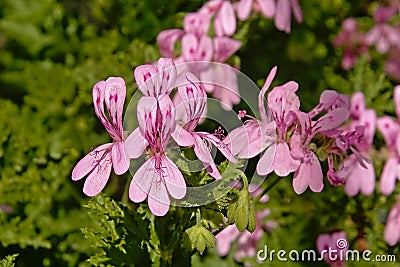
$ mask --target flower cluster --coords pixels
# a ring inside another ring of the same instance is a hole
[[[342,67],[347,70],[351,69],[361,55],[370,55],[370,48],[374,48],[380,54],[387,55],[386,65],[385,67],[387,74],[397,80],[400,80],[400,62],[399,58],[400,52],[400,25],[395,21],[399,21],[395,18],[400,15],[400,3],[397,1],[391,1],[389,5],[387,6],[378,5],[374,11],[373,18],[375,25],[365,32],[359,27],[358,23],[355,19],[351,18],[346,19],[342,25],[342,30],[336,37],[333,42],[335,47],[342,47],[343,49]]]

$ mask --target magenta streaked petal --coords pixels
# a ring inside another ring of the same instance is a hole
[[[85,176],[96,167],[99,163],[104,154],[112,145],[112,143],[107,143],[95,148],[79,161],[74,168],[72,172],[72,180],[76,181],[81,179]]]
[[[240,41],[227,37],[221,36],[219,37],[215,37],[213,41],[214,47],[214,59],[215,61],[223,63],[224,62],[228,59],[241,47],[242,43]]]
[[[122,123],[122,116],[125,99],[126,93],[126,88],[125,83],[123,79],[119,77],[110,77],[106,80],[105,87],[105,95],[104,93],[106,107],[107,107],[110,118],[116,132],[121,140],[113,140],[118,141],[122,141],[123,134]]]
[[[84,184],[83,191],[85,194],[91,197],[96,195],[100,193],[102,191],[106,184],[109,178],[111,171],[112,166],[111,153],[106,153],[99,162],[97,166],[91,171],[86,180]]]
[[[166,57],[174,58],[176,56],[175,55],[174,51],[176,42],[180,39],[181,39],[184,34],[184,31],[179,29],[168,29],[170,30],[165,30],[159,33],[157,37],[157,42],[160,46],[161,54]]]
[[[160,58],[158,61],[158,73],[156,77],[158,81],[159,91],[157,95],[158,96],[164,94],[169,94],[174,88],[176,86],[175,83],[177,76],[177,70],[174,62],[172,58]]]
[[[145,65],[141,65],[135,68],[134,73],[135,80],[138,86],[138,87],[145,96],[155,96],[156,89],[157,83],[156,85],[156,81],[153,77],[157,72],[157,68],[153,65],[147,64]]]
[[[210,149],[205,142],[199,135],[195,134],[193,135],[194,143],[194,151],[198,159],[204,163],[209,163],[213,162],[213,159],[210,152]]]
[[[213,178],[217,179],[221,179],[222,177],[217,167],[213,161],[209,163],[202,162],[206,170]]]

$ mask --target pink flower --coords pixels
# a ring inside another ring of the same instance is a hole
[[[172,59],[168,58],[160,58],[158,61],[157,66],[151,64],[141,65],[135,68],[134,73],[135,79],[138,86],[142,93],[146,96],[151,96],[158,97],[164,94],[168,94],[174,89],[177,75],[177,71],[174,63]]]
[[[361,164],[356,155],[352,154],[343,162],[342,170],[347,170],[341,172],[346,180],[345,189],[346,194],[350,196],[354,196],[360,192],[365,195],[369,195],[373,192],[375,185],[375,172],[372,162],[365,162]],[[371,149],[376,128],[377,118],[376,114],[374,110],[365,108],[365,101],[363,93],[358,92],[353,95],[351,102],[350,114],[353,120],[349,126],[349,130],[355,130],[357,126],[364,126],[364,133],[362,138],[354,145],[360,153],[367,157],[370,149]]]
[[[303,20],[302,16],[302,12],[297,0],[277,0],[275,16],[275,25],[279,30],[284,31],[287,33],[289,33],[291,29],[291,13],[293,12],[294,15],[296,19],[299,24]]]
[[[357,21],[351,18],[347,18],[349,19],[344,20],[342,24],[342,30],[335,38],[332,44],[336,47],[343,47],[344,51],[342,62],[342,67],[346,70],[350,70],[357,61],[360,56],[366,54],[368,51],[368,46],[365,44],[364,35],[358,28]]]
[[[261,153],[267,149],[261,158],[257,166],[257,172],[267,173],[270,170],[274,156],[276,137],[275,124],[265,106],[265,100],[264,96],[272,82],[278,68],[274,67],[270,72],[263,87],[259,93],[258,104],[261,116],[261,120],[254,118],[246,121],[243,126],[237,128],[230,132],[224,141],[231,149],[232,153],[240,158],[251,158]]]
[[[211,15],[198,12],[196,13],[189,13],[185,15],[183,23],[183,28],[186,33],[192,33],[199,38],[204,35],[207,35],[210,25],[210,23]]]
[[[400,240],[400,200],[398,200],[396,204],[391,209],[386,222],[386,225],[384,233],[384,238],[385,242],[391,246],[392,246],[396,245]]]
[[[209,36],[205,35],[198,37],[192,33],[188,33],[183,36],[181,46],[182,44],[182,57],[177,62],[189,62],[189,63],[198,61],[211,62],[213,55],[213,45],[212,40]],[[202,63],[204,64],[190,64],[190,70],[197,74],[209,68],[209,64]]]
[[[382,117],[378,119],[377,124],[378,128],[382,134],[386,142],[389,153],[388,159],[382,171],[380,182],[380,191],[386,195],[390,195],[393,191],[396,183],[396,179],[400,180],[400,133],[400,126],[399,122],[400,118],[400,87],[399,85],[394,88],[394,100],[398,121],[393,120],[391,117],[387,116]]]
[[[400,31],[396,28],[388,24],[387,23],[394,14],[396,10],[392,7],[383,7],[379,6],[375,11],[374,15],[375,21],[378,23],[365,35],[365,41],[367,45],[375,45],[378,52],[383,54],[388,52],[391,47],[398,47],[400,42]]]
[[[236,7],[237,15],[240,20],[247,20],[251,12],[252,8],[260,12],[267,18],[271,18],[274,16],[275,12],[275,1],[273,0],[240,0],[235,7]]]
[[[216,146],[226,158],[232,162],[237,162],[228,148],[217,136],[206,132],[195,132],[195,129],[204,113],[207,102],[207,95],[201,83],[195,81],[198,79],[194,76],[187,73],[188,84],[178,87],[179,100],[176,100],[177,111],[182,110],[184,114],[180,116],[184,126],[182,129],[179,125],[173,135],[175,140],[186,139],[181,141],[189,144],[193,144],[194,151],[196,155],[202,162],[208,173],[216,179],[220,179],[221,177],[212,157],[209,146],[212,144]]]
[[[317,249],[323,256],[326,262],[332,266],[343,266],[345,262],[346,258],[346,253],[348,249],[348,242],[346,233],[342,231],[338,231],[340,232],[335,232],[331,234],[322,234],[318,236],[317,241]]]
[[[400,81],[400,48],[396,48],[389,50],[388,58],[386,64],[385,69],[386,73],[394,79],[398,81]]]
[[[211,0],[204,5],[200,10],[199,13],[211,15],[214,15],[214,31],[217,36],[221,36],[225,35],[230,36],[234,34],[236,30],[236,19],[234,9],[231,2],[228,0]]]
[[[152,213],[157,216],[163,216],[168,212],[170,203],[170,196],[176,199],[180,199],[184,197],[186,193],[186,186],[185,181],[181,173],[174,163],[165,155],[166,147],[172,133],[175,129],[174,112],[174,106],[168,95],[162,95],[157,99],[153,97],[142,97],[139,101],[137,108],[137,113],[140,135],[135,131],[129,136],[127,141],[129,149],[137,152],[134,156],[141,155],[147,146],[149,156],[146,162],[137,170],[132,179],[129,190],[129,196],[132,201],[138,203],[144,201],[148,196],[148,204]]]
[[[92,95],[96,114],[112,138],[114,142],[105,144],[95,148],[77,163],[72,172],[72,179],[75,181],[81,179],[88,174],[88,176],[84,184],[83,192],[89,196],[94,196],[101,192],[105,186],[109,178],[111,171],[111,165],[114,169],[114,172],[118,175],[125,173],[129,167],[129,160],[126,148],[124,142],[122,122],[122,114],[126,91],[125,83],[123,79],[118,77],[111,77],[104,81],[100,81],[94,86]],[[108,118],[104,113],[104,102],[107,108]]]

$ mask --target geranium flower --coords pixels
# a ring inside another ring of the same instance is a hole
[[[291,29],[291,18],[292,12],[298,22],[302,22],[303,18],[302,17],[302,12],[298,2],[298,0],[277,0],[276,6],[275,19],[275,25],[279,30],[284,31],[287,33],[289,33]]]
[[[325,261],[332,266],[340,267],[344,265],[346,258],[346,253],[348,249],[348,242],[346,233],[342,231],[338,231],[340,232],[335,232],[331,234],[322,234],[318,236],[317,241],[317,248],[319,252],[323,255]]]
[[[384,238],[385,242],[391,246],[392,246],[396,245],[400,240],[400,198],[395,205],[392,208],[389,213],[386,223],[386,225],[384,233]]]
[[[77,163],[72,172],[72,179],[75,181],[81,179],[88,174],[88,176],[84,184],[83,192],[89,196],[94,196],[101,192],[105,186],[109,178],[111,171],[113,165],[114,171],[118,176],[124,173],[129,169],[129,160],[127,151],[124,144],[124,140],[122,122],[122,114],[126,91],[125,83],[123,79],[118,77],[111,77],[104,81],[98,82],[93,88],[92,96],[96,115],[104,126],[106,130],[112,138],[114,142],[105,144],[95,148]],[[104,104],[106,105],[109,118],[105,115],[104,108]]]
[[[251,12],[252,8],[257,11],[261,12],[266,18],[271,18],[274,16],[276,7],[275,6],[275,0],[240,0],[235,7],[236,7],[237,15],[240,20],[247,20]]]
[[[135,150],[137,155],[142,155],[146,146],[148,155],[147,161],[141,166],[133,176],[129,190],[129,196],[131,200],[137,203],[141,202],[148,197],[148,204],[152,213],[157,216],[163,216],[168,212],[170,203],[170,196],[176,199],[180,199],[184,197],[186,193],[186,186],[185,181],[181,173],[174,163],[165,155],[166,147],[172,133],[175,129],[174,110],[174,106],[168,95],[162,95],[157,99],[153,97],[142,97],[139,101],[137,108],[137,114],[140,133],[143,140],[139,142],[140,136],[134,134],[128,142],[127,146],[129,150]],[[139,152],[136,144],[143,150]]]
[[[211,0],[202,7],[199,12],[203,14],[208,14],[214,16],[214,31],[217,36],[221,36],[225,35],[230,36],[234,34],[236,30],[236,19],[234,9],[232,3],[228,0]]]

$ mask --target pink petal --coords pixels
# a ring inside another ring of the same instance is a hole
[[[148,202],[149,208],[152,213],[157,216],[163,216],[168,212],[170,204],[170,200],[167,191],[165,184],[161,181],[153,181],[148,197]]]
[[[137,118],[140,131],[142,135],[146,138],[149,136],[154,136],[154,135],[151,131],[155,123],[155,122],[157,115],[157,99],[153,97],[149,96],[148,97],[144,96],[146,97],[141,97],[137,105]]]
[[[389,150],[392,151],[395,149],[395,144],[397,136],[400,131],[400,125],[390,117],[389,116],[385,116],[377,119],[377,126],[384,138],[386,143]]]
[[[129,159],[133,158],[137,158],[141,156],[145,150],[148,145],[148,143],[141,133],[139,128],[136,128],[127,138],[124,142],[124,144],[126,148],[126,152]]]
[[[196,134],[193,135],[194,143],[194,151],[198,159],[204,163],[209,163],[213,162],[213,159],[210,152],[209,147],[208,147],[200,136]]]
[[[198,41],[195,35],[191,33],[187,33],[189,34],[185,34],[182,39],[181,50],[182,48],[182,54],[186,61],[189,62],[196,61],[197,59],[198,45]]]
[[[223,1],[223,2],[217,16],[221,21],[222,26],[225,34],[229,36],[233,35],[235,33],[236,29],[236,19],[234,11],[232,4],[228,1]]]
[[[185,146],[183,147],[191,146],[195,143],[194,142],[192,135],[178,124],[176,124],[175,130],[171,135],[172,137],[179,146]]]
[[[244,154],[244,157],[239,156],[239,153],[241,153],[241,151],[246,149],[247,147],[248,140],[247,139],[247,134],[244,125],[239,127],[238,127],[231,131],[229,133],[225,138],[223,141],[228,147],[231,151],[233,155],[238,155],[239,158],[247,158],[247,153]]]
[[[322,234],[318,236],[317,241],[317,248],[319,252],[320,252],[327,249],[328,247],[332,247],[332,243],[331,236],[328,234]]]
[[[338,127],[339,126],[348,119],[349,115],[349,113],[348,109],[344,108],[338,108],[329,112],[325,115],[318,119],[316,123],[316,130],[317,132],[321,132],[329,130],[331,130]]]
[[[214,41],[214,59],[215,61],[223,63],[224,62],[228,59],[241,47],[242,43],[239,41],[228,37],[224,37],[220,36],[221,37],[215,37],[213,41]]]
[[[237,7],[237,15],[240,20],[246,20],[249,16],[252,9],[253,4],[253,0],[242,0],[238,2]]]
[[[200,61],[210,61],[212,60],[213,52],[213,45],[212,40],[210,37],[206,36],[202,36],[198,45],[197,60]]]
[[[184,34],[184,31],[179,29],[172,29],[168,30],[165,30],[159,33],[157,37],[157,42],[160,46],[161,54],[166,57],[174,58],[175,56],[174,50],[175,48],[175,43],[180,39],[181,39]]]
[[[207,163],[203,162],[203,164],[206,170],[213,178],[217,179],[221,179],[222,177],[217,167],[213,161],[211,163]]]
[[[136,172],[133,176],[130,184],[129,193],[129,197],[134,203],[139,203],[145,200],[149,192],[152,185],[153,181],[156,181],[158,177],[157,173],[154,168],[155,164],[154,157],[149,158]]]
[[[175,83],[177,76],[177,71],[176,67],[172,58],[160,58],[158,61],[158,69],[159,73],[157,75],[157,80],[158,78],[160,84],[157,85],[161,88],[159,88],[159,92],[157,95],[165,94],[169,94],[174,88],[176,86]]]
[[[168,192],[173,198],[178,199],[182,199],[186,194],[186,184],[184,178],[182,174],[175,164],[168,158],[166,157],[162,157],[162,165],[165,169],[166,176],[164,177],[165,185],[168,191]]]
[[[274,0],[257,0],[257,2],[260,8],[262,14],[267,18],[272,18],[275,14],[276,11],[275,2]]]
[[[361,92],[357,92],[355,93],[354,93],[351,99],[351,105],[350,114],[352,117],[353,118],[357,119],[361,116],[365,109],[365,101],[364,94]]]
[[[323,175],[322,171],[321,166],[317,157],[313,152],[307,152],[307,158],[300,165],[300,166],[294,175],[293,184],[294,191],[298,194],[301,194],[307,189],[308,185],[313,192],[321,192],[324,186],[323,181]]]
[[[122,141],[123,136],[122,121],[122,116],[125,99],[126,93],[126,88],[125,83],[123,79],[119,77],[110,77],[106,80],[105,89],[105,103],[112,123],[120,139],[114,141]]]
[[[375,171],[374,167],[372,163],[366,163],[367,167],[366,169],[361,166],[360,167],[361,172],[363,178],[361,184],[361,190],[362,194],[367,196],[372,194],[375,188],[375,179],[376,181],[375,175]]]
[[[157,72],[157,70],[155,66],[148,64],[146,65],[141,65],[135,68],[134,73],[135,80],[138,86],[142,93],[146,96],[155,96],[156,88],[156,82],[154,78],[152,78]]]
[[[220,139],[215,136],[209,134],[205,136],[205,139],[209,140],[224,156],[226,158],[230,161],[234,163],[238,162],[237,161],[234,157],[228,146],[225,145]]]
[[[111,172],[112,162],[111,157],[111,153],[107,152],[104,156],[100,161],[96,167],[91,171],[86,180],[84,184],[83,191],[86,195],[90,196],[94,196],[98,194],[102,191],[106,184],[109,178]]]
[[[292,10],[297,21],[298,22],[300,23],[303,20],[302,13],[300,6],[298,2],[298,0],[291,0]]]
[[[126,149],[123,142],[115,142],[112,147],[111,154],[113,166],[115,174],[120,175],[124,174],[129,168],[130,163]]]
[[[258,162],[257,167],[257,173],[260,175],[266,175],[273,171],[272,166],[275,157],[276,149],[276,145],[274,144],[267,148],[267,149]]]
[[[96,167],[106,151],[112,146],[112,143],[108,143],[97,147],[90,152],[83,158],[77,163],[72,172],[72,180],[76,181],[81,179],[85,176]]]
[[[287,33],[291,32],[290,31],[291,25],[291,5],[290,0],[277,0],[277,5],[275,17],[275,26],[280,30],[284,31]]]
[[[207,35],[209,29],[210,23],[210,18],[211,18],[209,14],[199,13],[189,13],[185,15],[183,23],[183,27],[185,31],[185,32],[197,34],[195,35],[197,36]]]
[[[384,238],[387,244],[391,246],[393,246],[400,241],[400,230],[399,232],[400,224],[400,208],[399,204],[396,204],[390,211],[387,220],[384,234]]]
[[[231,244],[232,243],[237,239],[240,233],[237,229],[235,225],[228,225],[228,226],[215,236],[216,240],[216,245],[217,251],[220,256],[226,256],[229,252]]]
[[[265,95],[271,84],[276,74],[277,70],[277,66],[276,66],[272,68],[267,77],[265,83],[260,92],[258,98],[258,104],[261,117],[263,122],[266,123],[268,120],[268,116],[270,112],[269,110],[267,111],[265,107]]]
[[[274,157],[273,167],[274,171],[278,176],[282,177],[286,176],[292,172],[296,171],[299,167],[300,162],[298,160],[294,160],[292,157],[287,143],[278,143],[276,147],[275,158]]]
[[[399,176],[399,167],[400,165],[396,156],[392,156],[394,157],[389,158],[384,167],[381,175],[380,182],[380,190],[382,194],[386,195],[390,195],[393,191],[395,186],[396,180]]]

